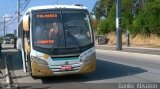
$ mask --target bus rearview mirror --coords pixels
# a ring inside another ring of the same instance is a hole
[[[96,16],[92,14],[90,15],[91,21],[92,26],[96,26],[97,22],[96,24]]]
[[[23,17],[23,30],[25,31],[29,31],[29,26],[30,28],[29,23],[29,15],[27,15]]]

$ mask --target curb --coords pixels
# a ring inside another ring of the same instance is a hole
[[[144,49],[149,50],[159,50],[160,52],[160,48],[151,48],[139,47],[122,47],[123,50],[123,48],[128,49],[143,49],[146,50]],[[96,48],[96,46],[99,47],[107,47],[110,48],[108,47],[116,48],[116,46],[106,45],[95,45]]]
[[[10,73],[9,73],[7,61],[8,55],[7,55],[4,60],[5,60],[5,68],[6,80],[6,89],[12,89],[11,84]]]
[[[131,47],[124,47],[123,50],[115,50],[117,49],[113,46],[109,46],[111,47],[107,46],[100,45],[102,46],[99,45],[94,47],[96,47],[96,49],[107,50],[114,51],[118,52],[116,51],[121,52],[133,53],[142,54],[151,55],[155,55],[160,56],[160,49],[150,48],[145,48]]]

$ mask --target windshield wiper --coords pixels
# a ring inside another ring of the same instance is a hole
[[[76,37],[72,35],[69,31],[65,29],[65,31],[68,35],[71,39],[72,37],[72,41],[76,46],[78,51],[79,49],[80,51],[80,46],[77,39],[75,38]]]

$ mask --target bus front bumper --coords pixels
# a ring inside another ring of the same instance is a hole
[[[32,68],[32,76],[42,77],[51,76],[58,76],[63,75],[76,74],[80,74],[89,73],[95,71],[96,67],[96,58],[92,59],[92,60],[82,64],[80,68],[81,69],[70,71],[62,71],[56,72],[51,69],[47,66],[40,65],[36,63],[33,61],[31,62]]]

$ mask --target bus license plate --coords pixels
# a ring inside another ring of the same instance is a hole
[[[63,66],[62,65],[61,70],[65,71],[66,70],[72,70],[72,66],[70,65],[65,65],[67,66]]]

